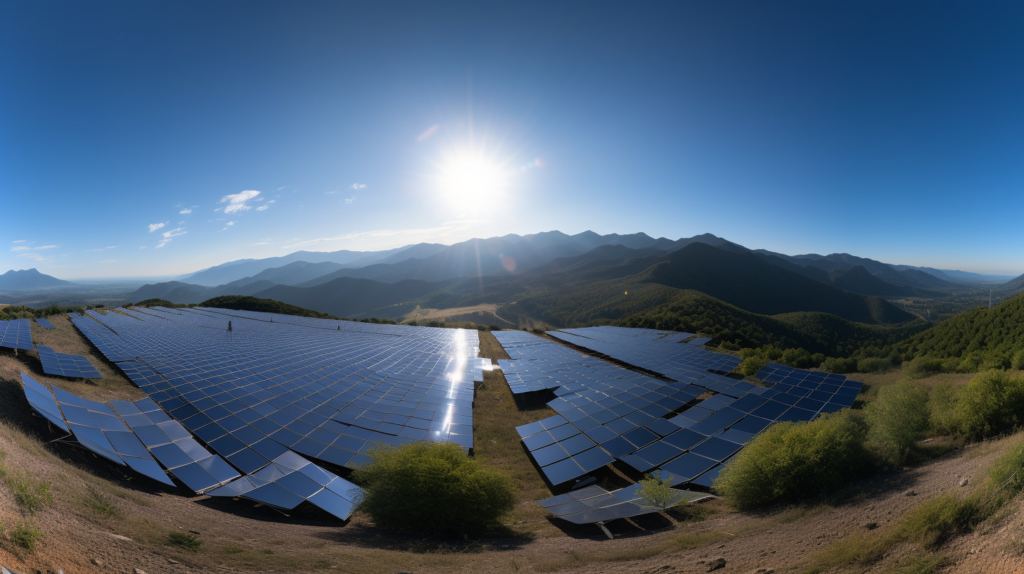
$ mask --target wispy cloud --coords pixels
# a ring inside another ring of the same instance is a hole
[[[280,191],[286,188],[288,186],[282,186],[278,188],[277,187],[276,191]]]
[[[168,222],[164,222],[162,223],[157,223],[149,224],[148,228],[150,233],[151,233],[157,230],[166,226]]]
[[[176,237],[188,233],[182,228],[177,228],[167,231],[162,234],[162,238],[154,248],[161,248],[172,240],[173,237]]]
[[[22,246],[18,245],[20,246],[15,246],[11,248],[12,253],[13,252],[30,250],[31,248],[28,246]]]
[[[256,208],[257,211],[264,211],[268,209],[270,205],[276,202],[276,200],[268,200],[266,204],[259,206],[261,207]]]
[[[344,200],[346,204],[351,204],[358,199],[354,196],[350,198],[347,198]]]
[[[139,247],[140,251],[142,249],[147,249],[147,246],[144,245]]]
[[[28,241],[23,239],[21,240],[15,240],[11,242],[13,243],[24,243]]]
[[[230,194],[223,197],[218,203],[228,203],[228,205],[222,208],[217,208],[215,211],[223,210],[225,214],[251,209],[251,206],[246,203],[259,195],[261,192],[254,190],[247,190],[236,194]]]
[[[179,211],[179,214],[188,214],[192,213],[192,209],[191,208],[187,208]]]
[[[33,247],[34,250],[39,250],[56,248],[58,246],[54,245],[47,245],[43,246]]]
[[[113,249],[119,247],[117,246],[109,246],[107,247],[102,248],[87,250],[91,252],[96,252]]]
[[[33,259],[39,262],[48,261],[52,259],[52,257],[46,257],[40,254],[34,253],[20,253],[17,257],[24,257],[28,258]]]
[[[350,186],[350,189],[357,190],[366,188],[368,186],[365,184],[355,183]]]

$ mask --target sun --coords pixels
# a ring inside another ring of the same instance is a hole
[[[507,176],[499,163],[477,152],[461,152],[450,155],[440,166],[439,191],[455,207],[467,209],[475,209],[493,200],[506,184]]]

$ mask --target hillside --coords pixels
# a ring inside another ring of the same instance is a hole
[[[749,312],[696,291],[684,291],[670,302],[616,322],[620,326],[699,332],[720,341],[743,347],[755,348],[770,344],[780,348],[803,348],[812,353],[822,353],[828,356],[846,356],[864,346],[881,346],[895,343],[926,328],[928,324],[919,320],[893,326],[877,326],[855,323],[835,316],[822,313],[789,313],[772,317]]]
[[[436,283],[413,280],[405,280],[394,283],[383,283],[371,280],[342,277],[323,284],[307,288],[279,285],[255,293],[258,298],[271,299],[341,317],[374,316],[373,310],[411,301],[447,286],[448,282]],[[414,308],[414,304],[405,304],[402,309],[392,308],[385,317],[392,317],[406,313]]]
[[[0,291],[23,291],[54,287],[71,286],[76,284],[69,281],[61,280],[46,274],[40,273],[37,269],[32,268],[25,270],[10,270],[0,276]]]
[[[663,261],[644,272],[642,281],[656,283],[676,288],[697,290],[746,310],[767,315],[800,311],[824,312],[862,323],[897,323],[912,320],[913,316],[876,297],[847,292],[764,262],[753,254],[727,252],[702,244],[693,244],[671,254]]]
[[[986,364],[997,367],[1009,368],[1015,356],[1024,351],[1024,294],[1020,294],[989,309],[979,308],[958,315],[895,345],[894,350],[902,354],[908,359],[918,357],[968,360],[979,363],[975,368]]]

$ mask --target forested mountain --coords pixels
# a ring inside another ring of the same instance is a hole
[[[271,299],[340,317],[377,316],[392,317],[409,312],[414,308],[415,304],[407,304],[401,309],[393,309],[386,313],[373,314],[376,309],[411,301],[446,287],[450,282],[433,283],[419,280],[404,280],[393,283],[385,283],[364,279],[341,277],[326,283],[306,288],[281,285],[277,285],[261,291],[255,295],[260,298]]]
[[[74,285],[74,283],[58,279],[49,275],[40,273],[37,269],[32,268],[25,270],[10,270],[0,276],[0,291],[23,291],[54,287],[69,286]]]
[[[811,254],[791,256],[764,250],[756,250],[755,253],[774,257],[796,265],[816,267],[825,271],[832,271],[838,269],[849,269],[859,265],[881,280],[891,284],[922,289],[956,289],[957,285],[920,270],[907,266],[902,270],[898,270],[892,266],[871,259],[859,257],[844,253],[837,253],[826,256]]]

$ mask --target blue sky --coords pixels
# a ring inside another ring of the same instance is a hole
[[[1024,4],[1017,2],[733,2],[598,3],[34,2],[0,0],[0,270],[34,267],[62,278],[173,275],[240,258],[281,255],[298,250],[376,250],[422,241],[450,243],[469,238],[550,230],[632,233],[675,238],[709,232],[749,246],[793,254],[846,252],[890,262],[1013,274],[1024,272],[1024,104]]]

